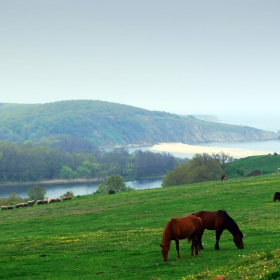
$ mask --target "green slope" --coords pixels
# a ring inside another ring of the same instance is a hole
[[[279,191],[280,176],[263,176],[258,178],[232,179],[223,182],[217,181],[175,187],[118,193],[114,195],[91,195],[76,197],[72,200],[44,205],[39,205],[0,212],[1,243],[0,274],[2,279],[61,279],[146,279],[163,280],[178,279],[211,279],[218,275],[223,275],[230,279],[270,279],[278,273],[280,257],[279,242],[279,229],[277,225],[279,218],[279,201],[273,202],[272,198],[275,191]],[[223,233],[220,242],[220,251],[214,251],[215,237],[214,231],[205,231],[203,238],[204,250],[196,257],[190,258],[190,244],[180,241],[181,260],[176,262],[176,252],[174,243],[172,244],[168,263],[163,263],[160,248],[163,229],[168,220],[174,216],[180,217],[198,210],[216,210],[218,209],[227,210],[230,216],[236,221],[244,235],[244,250],[238,250],[233,242],[231,234],[227,231]]]
[[[224,170],[226,174],[227,174],[229,178],[236,178],[241,176],[236,173],[238,168],[243,168],[245,172],[244,171],[244,176],[246,176],[252,172],[256,170],[260,170],[263,174],[269,174],[274,173],[278,174],[280,171],[280,156],[278,155],[262,155],[258,156],[252,156],[245,158],[239,159],[227,165]]]

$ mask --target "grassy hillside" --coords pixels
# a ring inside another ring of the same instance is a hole
[[[280,157],[279,155],[275,156],[276,155],[262,155],[258,156],[252,156],[240,159],[237,160],[233,162],[226,166],[225,171],[229,178],[236,178],[241,176],[237,174],[236,170],[239,168],[244,168],[244,176],[246,176],[252,172],[256,170],[261,170],[262,174],[266,174],[279,173],[280,171],[278,168],[280,168]]]
[[[121,104],[100,101],[88,100],[76,100],[74,101],[65,101],[43,104],[0,104],[0,116],[1,120],[0,129],[0,140],[5,140],[22,143],[29,140],[33,142],[65,147],[65,143],[72,141],[73,145],[84,145],[88,151],[90,145],[101,147],[107,147],[119,145],[123,146],[132,145],[149,145],[161,142],[180,142],[192,144],[197,143],[232,141],[253,141],[277,139],[277,134],[273,132],[267,132],[257,129],[244,126],[236,126],[203,121],[190,116],[184,117],[177,115],[164,112],[146,110]]]
[[[278,270],[280,258],[278,221],[280,202],[272,202],[274,191],[279,191],[280,177],[275,175],[240,179],[233,179],[182,186],[118,193],[114,195],[98,194],[76,197],[72,200],[45,205],[39,205],[0,212],[1,243],[0,274],[2,279],[132,279],[210,279],[218,275],[223,275],[230,279],[273,279],[272,275],[280,275]],[[225,230],[220,241],[220,251],[214,251],[215,235],[213,231],[206,231],[203,238],[204,249],[199,256],[190,258],[190,244],[180,241],[181,260],[176,262],[176,252],[174,243],[172,244],[168,263],[162,262],[160,247],[163,229],[168,220],[174,216],[180,217],[198,210],[216,210],[218,209],[227,210],[229,214],[237,223],[245,236],[243,250],[238,250],[232,240],[231,234]],[[271,278],[261,278],[266,275]]]

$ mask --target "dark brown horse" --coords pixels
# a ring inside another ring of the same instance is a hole
[[[222,180],[220,181],[227,180],[227,175],[226,174],[222,174],[220,179]]]
[[[235,221],[228,215],[226,211],[220,210],[212,212],[210,211],[200,211],[192,214],[194,215],[201,218],[202,222],[202,233],[203,233],[205,229],[211,230],[215,230],[216,232],[216,240],[215,249],[219,251],[219,243],[220,237],[223,231],[226,229],[232,234],[234,239],[233,240],[236,245],[238,249],[243,249],[244,245],[242,239],[243,239],[243,235]],[[203,248],[202,244],[201,243],[200,246],[202,250]]]
[[[177,260],[180,260],[179,241],[181,239],[187,239],[192,241],[191,252],[190,256],[193,256],[195,250],[196,255],[198,255],[200,249],[199,247],[201,243],[202,231],[202,222],[200,218],[192,215],[187,216],[182,218],[171,218],[164,228],[161,247],[162,257],[163,255],[163,261],[168,261],[168,253],[170,249],[170,244],[172,240],[175,240],[177,253]]]
[[[275,192],[274,196],[273,201],[279,200],[280,202],[280,192]]]

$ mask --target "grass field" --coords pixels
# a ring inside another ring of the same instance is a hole
[[[259,170],[265,175],[276,173],[280,173],[279,166],[280,168],[280,158],[279,156],[271,155],[261,155],[257,156],[252,156],[244,158],[239,159],[232,162],[225,167],[224,171],[228,176],[230,178],[237,178],[241,176],[237,174],[236,170],[239,168],[243,168],[244,170],[244,176],[245,176],[252,172],[256,170]]]
[[[280,176],[275,175],[235,179],[156,189],[123,192],[112,195],[98,194],[75,197],[71,200],[44,205],[39,205],[0,212],[0,279],[139,279],[211,279],[218,275],[223,275],[228,279],[280,279],[280,238],[279,231],[280,201],[272,202],[273,194],[280,189]],[[170,218],[175,216],[180,217],[199,210],[217,210],[224,209],[236,221],[244,235],[244,250],[238,250],[233,242],[231,234],[227,230],[222,234],[219,251],[214,250],[215,238],[215,231],[206,231],[203,237],[204,250],[197,256],[190,258],[190,244],[184,240],[180,241],[181,260],[176,262],[176,251],[174,241],[172,244],[168,262],[163,262],[160,247],[163,229]]]

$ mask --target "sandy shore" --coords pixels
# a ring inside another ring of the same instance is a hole
[[[264,155],[273,154],[273,152],[269,151],[265,151],[247,150],[241,149],[227,148],[211,147],[203,146],[191,145],[180,143],[162,143],[160,144],[155,145],[150,149],[152,150],[162,152],[176,153],[189,154],[194,154],[198,153],[199,154],[206,153],[211,155],[213,153],[218,153],[223,152],[235,158],[242,158],[250,156],[260,155]]]

